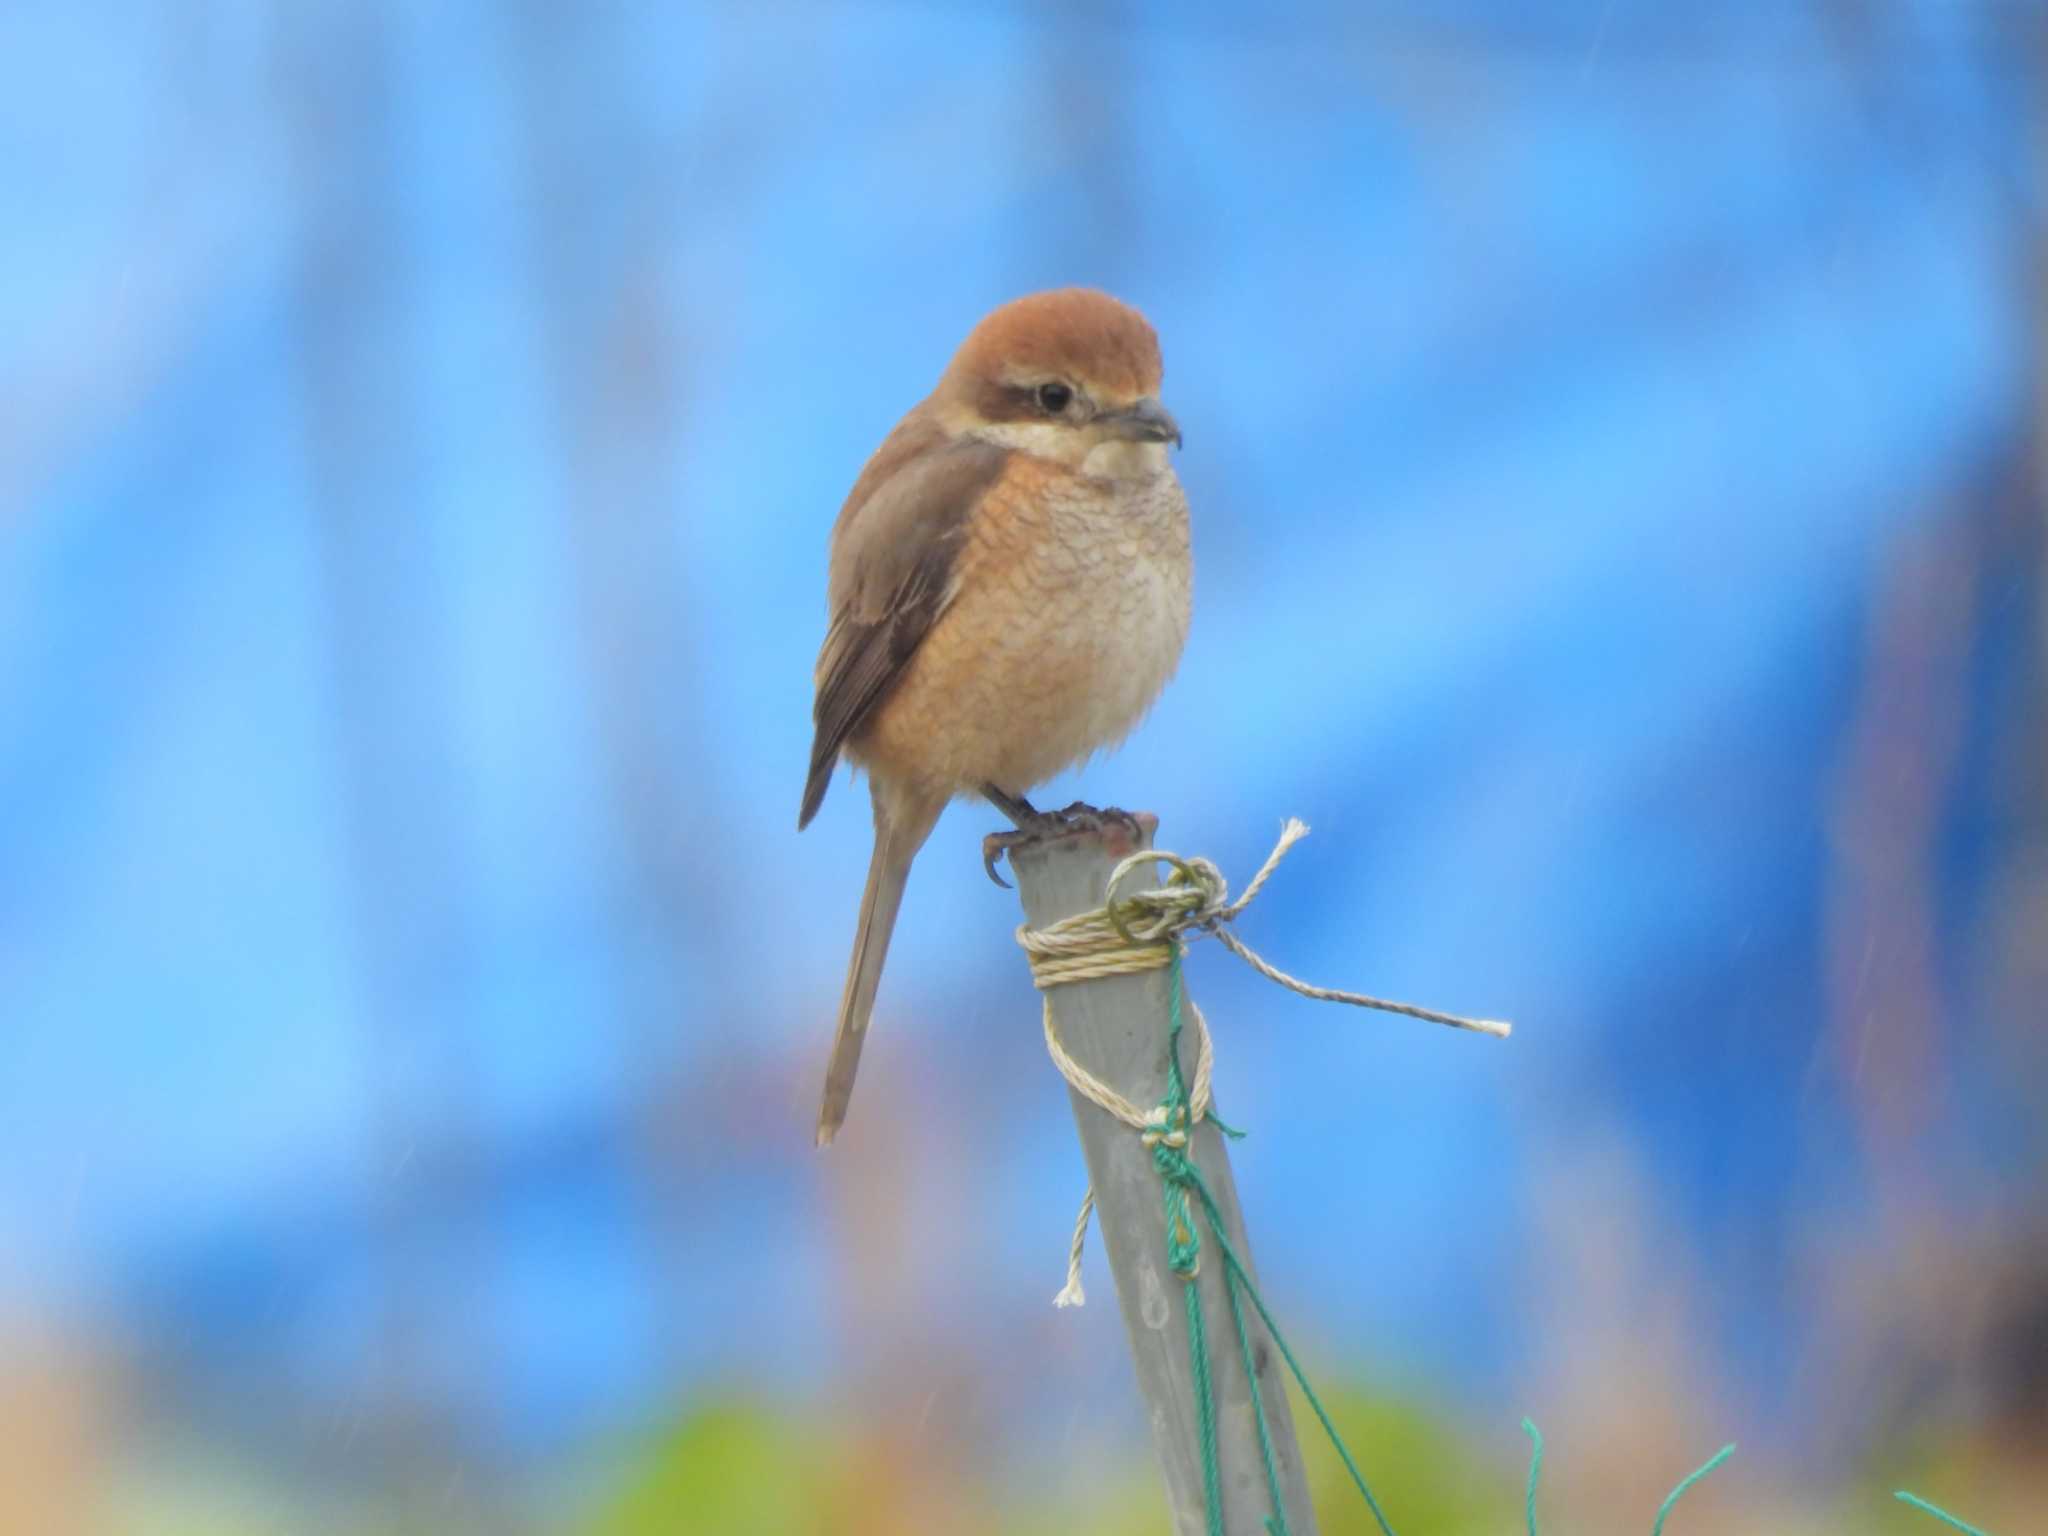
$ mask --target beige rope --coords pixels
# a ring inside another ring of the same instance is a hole
[[[1105,906],[1035,929],[1020,924],[1015,937],[1028,956],[1035,985],[1044,993],[1059,985],[1165,968],[1191,936],[1211,935],[1268,979],[1306,997],[1389,1012],[1504,1038],[1511,1032],[1509,1023],[1450,1014],[1364,994],[1314,986],[1276,968],[1226,928],[1256,897],[1291,847],[1309,832],[1304,823],[1290,817],[1269,857],[1233,903],[1221,870],[1209,859],[1150,849],[1124,858],[1111,873]],[[1049,1057],[1071,1088],[1139,1134],[1147,1145],[1186,1146],[1190,1127],[1209,1115],[1214,1045],[1200,1008],[1187,1000],[1198,1055],[1189,1088],[1187,1125],[1168,1125],[1163,1105],[1144,1109],[1096,1078],[1070,1056],[1058,1037],[1049,995],[1043,1004],[1043,1026]],[[1094,1202],[1092,1187],[1083,1201],[1070,1246],[1067,1280],[1054,1302],[1061,1307],[1085,1304],[1080,1270],[1087,1225]],[[1160,862],[1173,868],[1164,885],[1119,898],[1116,887],[1134,868]]]
[[[1081,1279],[1081,1263],[1089,1220],[1094,1208],[1094,1197],[1091,1185],[1084,1196],[1074,1228],[1071,1241],[1066,1285],[1054,1298],[1055,1307],[1081,1306],[1085,1304],[1085,1294]]]

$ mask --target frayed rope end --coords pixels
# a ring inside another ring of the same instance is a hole
[[[1094,1196],[1091,1184],[1081,1204],[1072,1236],[1065,1284],[1052,1302],[1056,1309],[1085,1306],[1085,1293],[1082,1282],[1082,1260],[1088,1223],[1094,1208]]]

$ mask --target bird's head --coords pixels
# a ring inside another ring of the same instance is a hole
[[[1157,398],[1163,371],[1158,341],[1150,324],[1134,309],[1095,289],[1069,288],[1028,295],[995,309],[976,326],[954,357],[932,400],[946,431],[1047,459],[1088,474],[1114,479],[1146,479],[1166,470],[1166,444],[1180,442],[1179,427]]]

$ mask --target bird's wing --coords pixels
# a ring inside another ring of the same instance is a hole
[[[953,440],[914,412],[876,452],[849,496],[834,529],[829,595],[832,615],[816,666],[815,735],[799,821],[805,827],[818,809],[843,746],[882,701],[955,594],[955,565],[976,502],[1001,471],[1008,451],[982,443]]]

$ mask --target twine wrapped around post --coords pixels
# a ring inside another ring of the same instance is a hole
[[[1273,850],[1237,900],[1231,902],[1226,879],[1211,860],[1158,850],[1137,851],[1118,862],[1109,878],[1109,900],[1102,906],[1036,929],[1020,924],[1015,937],[1029,958],[1035,984],[1042,992],[1079,981],[1165,968],[1183,954],[1189,937],[1213,937],[1264,977],[1305,997],[1402,1015],[1497,1037],[1511,1034],[1508,1022],[1462,1016],[1356,992],[1315,986],[1278,969],[1235,936],[1228,926],[1253,902],[1289,851],[1310,830],[1300,820],[1289,817]],[[1163,1105],[1142,1109],[1080,1067],[1061,1044],[1048,997],[1042,1016],[1048,1055],[1071,1087],[1154,1145],[1165,1130]],[[1200,1008],[1188,1001],[1197,1054],[1186,1107],[1189,1123],[1199,1123],[1211,1113],[1214,1045]],[[1084,1198],[1070,1247],[1066,1283],[1053,1300],[1058,1307],[1085,1305],[1081,1268],[1088,1219],[1094,1204],[1092,1188]],[[1164,885],[1120,897],[1116,887],[1132,871],[1149,864],[1167,864],[1173,871]]]
[[[1293,1376],[1386,1536],[1392,1531],[1259,1292],[1230,1169],[1213,1103],[1214,1045],[1182,983],[1181,960],[1188,940],[1209,933],[1270,979],[1310,997],[1400,1012],[1499,1036],[1508,1027],[1311,985],[1270,965],[1227,931],[1307,828],[1291,820],[1263,867],[1235,902],[1213,862],[1134,850],[1126,830],[1147,842],[1156,821],[1138,816],[1023,845],[1010,851],[1028,920],[1017,932],[1043,993],[1047,1049],[1069,1085],[1091,1185],[1072,1239],[1063,1305],[1080,1301],[1080,1256],[1091,1205],[1101,1224],[1141,1392],[1147,1404],[1179,1536],[1264,1531],[1270,1536],[1313,1536],[1315,1526],[1284,1383]],[[1117,887],[1133,870],[1156,862],[1171,870],[1158,888],[1124,895]],[[1234,1347],[1210,1348],[1209,1318],[1220,1320]],[[1193,1064],[1184,1071],[1180,1044],[1193,1031]]]
[[[1259,1293],[1221,1135],[1235,1135],[1213,1113],[1214,1048],[1205,1021],[1182,987],[1181,962],[1188,941],[1211,935],[1270,980],[1308,997],[1391,1012],[1500,1037],[1510,1033],[1504,1022],[1470,1018],[1305,983],[1265,961],[1228,930],[1307,828],[1291,819],[1265,863],[1235,902],[1213,862],[1113,844],[1105,827],[1011,850],[1029,921],[1016,930],[1044,999],[1044,1032],[1049,1054],[1070,1088],[1092,1182],[1071,1239],[1062,1306],[1081,1304],[1080,1266],[1090,1212],[1100,1214],[1141,1390],[1148,1406],[1179,1536],[1264,1531],[1269,1536],[1313,1536],[1315,1526],[1283,1382],[1269,1367],[1268,1346],[1280,1356],[1319,1419],[1384,1536],[1393,1531]],[[1678,1482],[1655,1512],[1651,1536],[1660,1536],[1682,1497],[1734,1454],[1730,1444]],[[1535,1536],[1542,1439],[1525,1419],[1532,1446],[1525,1504],[1526,1529]],[[1116,888],[1135,868],[1164,863],[1173,873],[1157,888],[1124,895]],[[1227,1308],[1238,1347],[1210,1353],[1204,1315]],[[1986,1534],[1919,1496],[1901,1490],[1895,1497],[1966,1536]],[[1183,1073],[1179,1044],[1189,1029],[1195,1037],[1195,1064]],[[1133,818],[1140,841],[1149,840],[1153,818]],[[1202,1264],[1203,1243],[1214,1244],[1222,1263]]]

